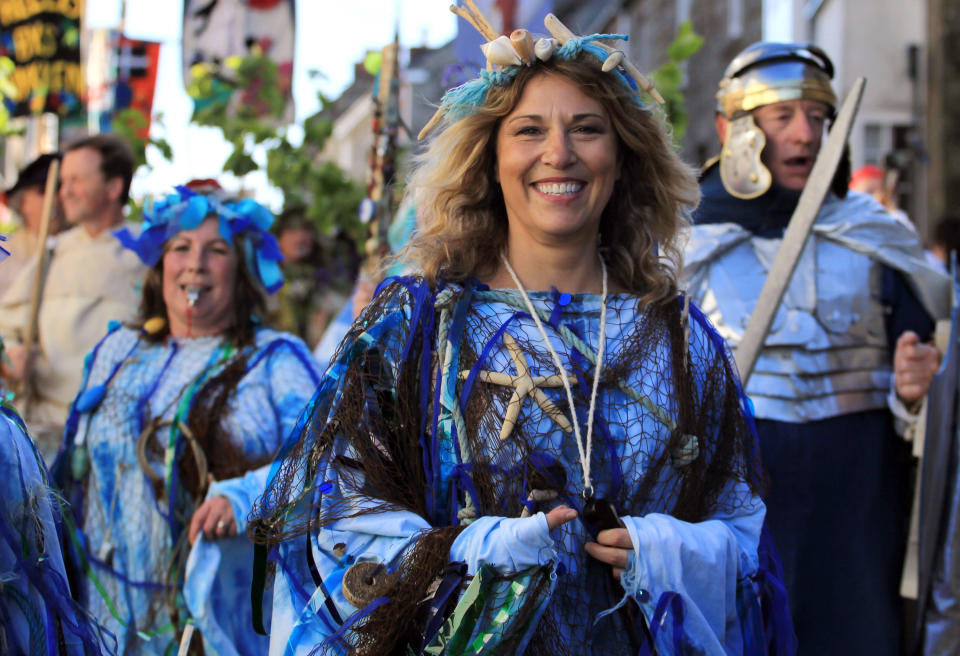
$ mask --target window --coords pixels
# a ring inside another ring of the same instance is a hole
[[[729,39],[734,40],[742,37],[744,29],[744,13],[743,0],[728,0],[727,7],[727,35]]]

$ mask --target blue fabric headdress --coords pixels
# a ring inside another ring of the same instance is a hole
[[[510,37],[502,36],[496,37],[493,29],[482,15],[461,7],[450,7],[453,11],[475,26],[490,41],[482,46],[490,69],[481,72],[480,76],[448,91],[444,96],[436,113],[419,134],[421,140],[444,117],[453,123],[475,112],[485,103],[487,94],[491,88],[510,84],[523,65],[533,65],[537,60],[547,61],[553,57],[564,60],[576,59],[581,53],[587,53],[595,59],[602,70],[620,80],[638,106],[645,109],[641,89],[662,104],[663,99],[653,86],[626,57],[623,53],[604,42],[629,39],[625,34],[596,34],[578,37],[552,14],[546,16],[545,25],[554,38],[541,39],[534,44],[527,30],[517,30]]]
[[[186,187],[176,186],[176,192],[159,201],[148,204],[144,210],[143,230],[137,237],[126,228],[113,232],[123,246],[135,252],[146,266],[153,267],[163,254],[164,244],[180,231],[197,229],[207,216],[216,215],[219,222],[218,231],[222,238],[233,245],[235,236],[241,235],[247,268],[271,295],[283,286],[283,274],[279,264],[283,257],[275,238],[268,231],[275,217],[268,209],[250,198],[233,203],[222,203],[213,196],[200,194]]]

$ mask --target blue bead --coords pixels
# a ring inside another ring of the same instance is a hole
[[[567,293],[562,293],[559,298],[558,303],[561,306],[566,306],[570,304],[572,300],[571,294]]]
[[[85,413],[99,406],[105,395],[106,389],[104,385],[96,385],[84,391],[76,400],[75,405],[78,412]]]
[[[638,601],[642,603],[649,601],[650,597],[649,592],[645,589],[638,589],[636,596]]]

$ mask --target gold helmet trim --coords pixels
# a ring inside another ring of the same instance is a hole
[[[732,80],[724,80],[717,97],[724,115],[730,119],[743,112],[748,112],[762,106],[791,100],[806,99],[823,102],[833,110],[836,105],[837,99],[828,79],[821,79],[812,77],[774,80],[760,80],[748,75],[743,78],[736,78]]]

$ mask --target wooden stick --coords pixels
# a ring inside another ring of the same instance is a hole
[[[500,35],[489,22],[475,3],[474,0],[465,0],[467,5],[483,28],[482,32],[489,40],[493,40],[499,37]]]
[[[49,236],[50,223],[56,195],[60,161],[56,158],[50,162],[47,174],[42,212],[39,238],[35,254],[36,268],[31,290],[28,320],[25,332],[24,345],[27,356],[27,366],[24,371],[24,376],[21,382],[21,390],[23,395],[22,410],[25,418],[31,401],[32,390],[29,384],[30,376],[30,355],[36,341],[40,307],[46,271],[47,240]]]
[[[195,625],[192,623],[188,623],[185,627],[181,639],[178,652],[178,656],[186,656],[188,653],[192,637],[195,631]]]
[[[496,39],[499,36],[492,29],[485,29],[485,25],[477,21],[473,14],[472,14],[467,10],[452,4],[449,10],[462,18],[472,25],[481,35],[489,41]]]
[[[568,28],[552,13],[548,13],[544,20],[545,26],[554,38],[556,38],[561,45],[565,44],[570,39],[577,36]]]
[[[428,122],[419,133],[417,137],[418,141],[423,140],[426,136],[441,120],[444,114],[443,108],[438,108],[437,110]]]
[[[660,104],[664,104],[665,100],[652,84],[626,56],[621,64],[626,71],[636,82]],[[569,40],[577,36],[561,22],[553,13],[546,15],[544,22],[547,29],[558,41],[562,45]],[[617,49],[607,44],[597,41],[593,42],[607,53],[617,52]]]

